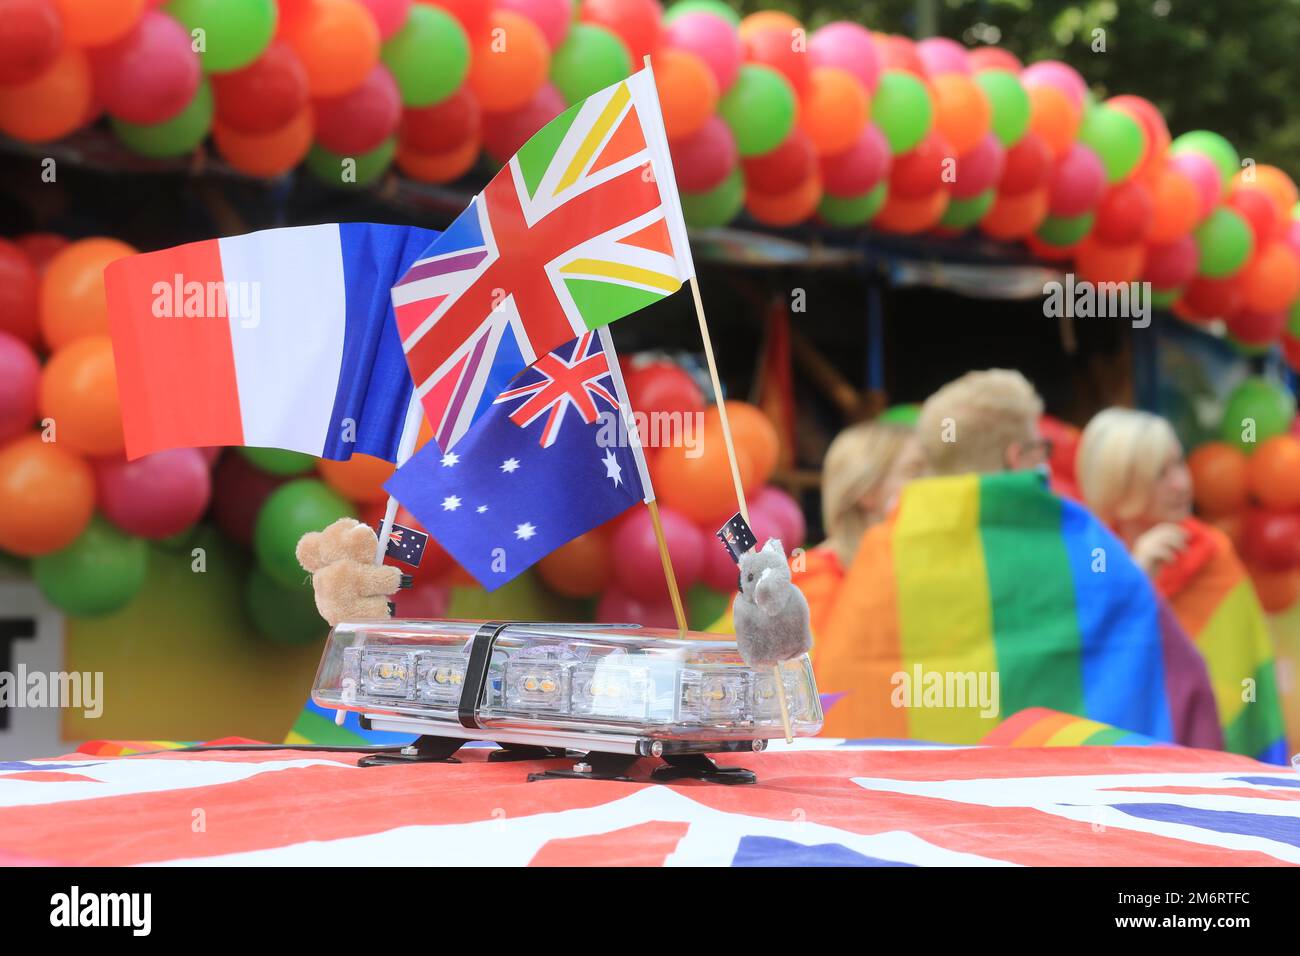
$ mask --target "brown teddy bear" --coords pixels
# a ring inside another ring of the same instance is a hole
[[[388,598],[408,581],[397,567],[373,564],[378,541],[376,531],[353,518],[341,518],[322,531],[306,533],[297,544],[296,557],[300,564],[312,577],[316,605],[323,618],[332,626],[346,620],[352,621],[385,618],[392,616]]]

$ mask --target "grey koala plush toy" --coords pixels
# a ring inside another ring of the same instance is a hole
[[[806,653],[812,645],[809,607],[803,593],[792,583],[790,570],[781,541],[770,538],[761,549],[752,549],[739,557],[740,592],[734,604],[733,615],[736,638],[741,655],[751,667],[770,666]]]

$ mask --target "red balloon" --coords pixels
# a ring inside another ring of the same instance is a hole
[[[30,429],[37,418],[39,398],[40,364],[32,349],[24,342],[10,334],[0,331],[0,443],[4,443]]]
[[[607,623],[632,623],[654,628],[677,629],[677,624],[673,608],[668,597],[648,601],[633,597],[617,589],[610,589],[605,592],[596,606],[596,621]]]
[[[416,0],[419,2],[442,8],[459,20],[468,35],[472,38],[481,36],[487,33],[495,7],[493,0]]]
[[[895,157],[890,174],[890,195],[902,199],[918,199],[931,195],[943,186],[945,169],[955,169],[955,160],[946,141],[935,132],[931,132],[917,147],[910,151]]]
[[[644,56],[651,54],[659,47],[662,37],[662,11],[657,0],[582,0],[579,14],[581,20],[603,26],[619,37],[627,48],[634,64],[640,64]]]
[[[1300,566],[1300,515],[1293,512],[1273,512],[1262,509],[1251,509],[1246,513],[1242,533],[1243,556],[1251,563],[1267,568],[1277,570]]]
[[[974,72],[981,72],[987,70],[1000,70],[1013,73],[1019,73],[1023,66],[1020,60],[1013,54],[1003,48],[991,46],[983,46],[968,50],[968,61]]]
[[[309,95],[307,74],[296,52],[285,42],[276,40],[252,63],[240,70],[213,76],[212,80],[216,101],[216,118],[219,123],[243,133],[261,135],[272,133],[287,126],[307,105]]]
[[[724,547],[705,547],[700,583],[715,591],[733,595],[738,591],[738,567]]]
[[[36,77],[52,64],[62,47],[63,34],[62,25],[58,12],[49,0],[3,0],[0,4],[0,67],[0,84],[7,85],[24,83]]]
[[[615,581],[622,592],[642,600],[651,601],[668,597],[668,592],[653,526],[648,509],[637,509],[614,531],[613,548]],[[702,551],[708,544],[699,528],[677,512],[661,506],[660,515],[665,540],[679,587],[684,590],[699,580],[703,561]]]
[[[447,617],[450,605],[451,595],[451,586],[438,582],[435,577],[425,572],[422,564],[420,571],[416,572],[412,587],[399,590],[392,599],[395,606],[395,617],[415,619],[441,619]]]
[[[771,67],[783,75],[790,83],[797,95],[802,95],[810,83],[810,68],[805,44],[799,43],[790,29],[773,26],[757,30],[744,39],[745,57],[746,61]]]
[[[1105,190],[1107,180],[1104,167],[1100,159],[1092,149],[1081,144],[1074,144],[1053,170],[1049,179],[1049,208],[1052,214],[1058,216],[1078,216],[1094,208],[1100,200]]]
[[[789,192],[808,180],[817,168],[817,156],[811,141],[797,125],[782,144],[766,154],[742,160],[746,185],[749,189],[767,195],[777,195]]]
[[[386,40],[390,38],[404,26],[408,16],[412,0],[359,0],[369,10],[379,30],[381,39]]]
[[[672,141],[670,145],[674,170],[680,189],[692,192],[703,192],[720,185],[734,170],[739,158],[734,135],[727,124],[717,115],[710,117],[698,131],[689,136]]]
[[[18,245],[5,239],[0,239],[0,332],[9,333],[33,348],[38,347],[40,340],[39,317],[39,297],[40,281],[37,269],[27,255]]]
[[[231,449],[221,456],[212,474],[212,490],[211,495],[212,517],[219,528],[234,541],[246,547],[251,546],[254,526],[258,515],[266,499],[276,488],[290,480],[292,476],[276,476],[257,468],[243,455]]]
[[[1226,205],[1238,212],[1247,222],[1253,232],[1256,249],[1270,238],[1279,224],[1277,208],[1267,193],[1261,190],[1249,188],[1237,188],[1228,199]]]
[[[108,520],[130,534],[156,540],[178,534],[196,523],[207,508],[211,493],[211,477],[206,459],[196,448],[177,448],[157,452],[132,461],[121,459],[106,459],[95,462],[98,504]]]
[[[544,83],[532,100],[516,110],[500,112],[484,112],[482,118],[482,134],[484,150],[495,160],[503,164],[507,162],[522,145],[547,123],[566,109],[567,105],[558,90],[550,83]]]
[[[1104,242],[1119,245],[1140,241],[1145,237],[1154,209],[1154,202],[1149,188],[1140,180],[1130,179],[1111,188],[1104,194],[1098,207],[1093,236]]]
[[[1248,345],[1266,345],[1276,341],[1287,324],[1287,313],[1283,311],[1273,312],[1257,312],[1250,310],[1243,310],[1226,317],[1228,331],[1239,341]]]
[[[875,33],[881,64],[881,70],[900,70],[909,72],[924,80],[925,74],[924,66],[917,52],[915,43],[907,37],[893,34]]]
[[[199,57],[192,49],[190,36],[176,20],[159,11],[148,10],[126,35],[106,46],[89,49],[89,53],[97,98],[107,112],[118,119],[138,124],[156,124],[172,118],[189,104],[197,91],[201,75]]]
[[[874,124],[868,123],[854,144],[846,151],[820,159],[822,183],[826,193],[839,197],[850,197],[859,196],[874,188],[884,177],[890,168],[891,153],[886,139]]]
[[[374,150],[395,132],[402,117],[402,107],[399,89],[389,70],[383,64],[377,64],[357,88],[340,96],[314,100],[315,138],[322,147],[340,155],[353,156]]]
[[[1217,279],[1198,276],[1187,284],[1180,302],[1184,310],[1196,318],[1207,319],[1222,318],[1236,313],[1240,307],[1242,296],[1240,283],[1233,277]]]
[[[666,361],[656,361],[633,369],[625,375],[625,383],[631,408],[644,413],[661,412],[687,414],[701,413],[704,409],[704,397],[700,388],[686,371],[676,364]]]
[[[1026,132],[1018,142],[1006,152],[1005,164],[998,186],[999,193],[1005,195],[1020,195],[1037,190],[1046,183],[1052,166],[1052,153],[1042,138],[1032,132]]]
[[[1144,278],[1156,288],[1167,289],[1179,287],[1192,280],[1195,275],[1199,261],[1199,249],[1192,236],[1186,235],[1181,238],[1168,244],[1154,245],[1148,247]]]
[[[995,185],[1001,178],[1005,163],[1006,151],[996,136],[990,132],[973,148],[957,157],[955,180],[952,185],[952,196],[956,199],[968,199],[976,196]]]
[[[445,100],[432,106],[420,108],[409,108],[404,111],[399,132],[400,141],[403,146],[421,153],[442,153],[456,148],[465,142],[479,140],[481,134],[482,112],[477,100],[466,83]]]
[[[69,244],[69,239],[57,234],[46,232],[33,232],[16,237],[15,242],[29,258],[39,274],[43,273],[50,260]],[[4,312],[0,307],[0,315]]]

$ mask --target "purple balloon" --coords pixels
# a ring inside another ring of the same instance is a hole
[[[17,337],[5,332],[0,332],[0,442],[4,442],[21,434],[31,428],[36,419],[38,410],[38,392],[41,373],[40,363],[33,351]]]
[[[743,58],[743,49],[738,33],[727,21],[712,13],[699,11],[682,14],[664,29],[664,42],[666,46],[691,52],[700,57],[709,67],[717,80],[720,91],[725,93],[736,80]]]
[[[733,133],[723,120],[716,115],[709,118],[699,131],[687,137],[675,140],[670,144],[674,170],[680,189],[690,192],[703,192],[720,185],[735,168],[738,161],[738,152]]]
[[[1164,289],[1179,287],[1189,281],[1195,276],[1199,262],[1199,250],[1194,238],[1189,234],[1167,244],[1153,245],[1148,248],[1144,276],[1155,288]]]
[[[1054,87],[1067,95],[1078,109],[1083,110],[1086,99],[1087,86],[1081,75],[1073,68],[1063,62],[1054,60],[1047,60],[1034,63],[1024,69],[1020,75],[1021,82],[1027,88],[1044,85]]]
[[[382,40],[387,40],[400,30],[407,20],[412,0],[360,0],[361,4],[369,10],[376,23]]]
[[[1188,152],[1170,157],[1170,166],[1189,178],[1197,190],[1200,200],[1199,218],[1203,219],[1211,213],[1218,204],[1222,187],[1222,175],[1213,160],[1199,153]]]
[[[1049,182],[1049,210],[1052,215],[1072,217],[1080,215],[1096,207],[1105,190],[1107,181],[1105,167],[1094,151],[1085,145],[1075,143],[1053,170]]]
[[[121,120],[138,124],[156,124],[174,117],[191,102],[198,88],[201,72],[198,55],[192,49],[190,36],[176,20],[157,10],[148,10],[125,36],[103,47],[92,48],[89,53],[97,99],[109,114]]]
[[[813,67],[833,67],[845,70],[858,78],[870,94],[874,93],[878,85],[881,68],[877,47],[870,31],[858,24],[846,21],[835,21],[824,26],[813,33],[808,45],[809,64]]]
[[[945,37],[933,37],[920,41],[916,46],[916,50],[928,77],[932,78],[942,75],[956,73],[967,75],[972,73],[966,49],[960,43]]]
[[[652,521],[647,509],[639,509],[619,524],[613,539],[614,575],[618,588],[629,596],[645,601],[654,601],[669,597]],[[661,508],[660,517],[666,543],[679,586],[685,590],[698,581],[702,570],[703,550],[708,544],[699,528],[683,516],[667,508]]]
[[[199,449],[179,448],[157,452],[129,462],[122,459],[106,459],[95,462],[98,503],[107,519],[127,533],[151,539],[162,539],[184,531],[196,522],[207,508],[211,494],[211,479],[207,461]]]
[[[955,179],[952,188],[952,196],[957,199],[973,198],[996,184],[1001,178],[1005,163],[1006,149],[991,131],[976,146],[957,157]]]
[[[887,140],[874,123],[868,123],[859,137],[849,149],[831,156],[823,157],[820,163],[824,190],[830,195],[843,198],[859,196],[874,188],[888,173],[891,160],[891,154]]]

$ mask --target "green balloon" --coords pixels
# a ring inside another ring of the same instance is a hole
[[[1015,74],[1001,70],[986,70],[976,74],[974,78],[988,99],[992,112],[992,131],[1004,146],[1011,147],[1023,137],[1029,126],[1031,109],[1029,96]]]
[[[1171,307],[1185,291],[1182,286],[1166,289],[1153,288],[1151,294],[1151,303],[1153,307],[1158,308],[1167,309]]]
[[[704,192],[681,192],[679,197],[685,221],[688,225],[698,228],[722,227],[736,217],[743,207],[745,190],[743,174],[737,168],[720,185]]]
[[[688,627],[694,631],[704,631],[725,615],[729,610],[734,593],[716,591],[704,584],[697,584],[686,593],[686,604],[688,611]]]
[[[1289,309],[1285,334],[1295,338],[1300,338],[1300,300],[1297,300]]]
[[[910,427],[915,427],[919,418],[921,409],[920,405],[913,403],[904,403],[889,407],[878,416],[878,422],[904,425]]]
[[[1207,130],[1194,130],[1183,134],[1172,140],[1169,151],[1172,156],[1193,151],[1209,158],[1220,171],[1222,182],[1222,192],[1225,197],[1230,190],[1233,179],[1241,171],[1240,160],[1237,152],[1230,142],[1220,134]]]
[[[317,608],[311,583],[304,579],[290,587],[282,586],[257,566],[251,568],[246,582],[244,597],[245,608],[259,634],[276,644],[297,645],[314,643],[322,638],[328,629]]]
[[[397,141],[394,137],[387,140],[374,150],[352,157],[346,157],[328,150],[318,144],[313,145],[306,158],[306,167],[322,182],[343,188],[354,188],[368,186],[377,181],[390,167],[397,148]]]
[[[951,199],[940,221],[940,225],[949,229],[960,230],[968,228],[980,221],[992,206],[996,198],[996,188],[990,188],[974,196],[963,199]]]
[[[166,158],[184,155],[194,150],[207,135],[211,127],[214,113],[214,101],[211,85],[205,76],[190,103],[171,119],[155,124],[133,124],[111,116],[110,125],[115,135],[127,148],[140,155],[151,158]]]
[[[682,0],[674,4],[663,14],[662,21],[665,25],[670,24],[679,17],[688,13],[701,12],[710,13],[723,19],[733,26],[738,26],[740,22],[740,15],[730,7],[719,0]]]
[[[906,71],[886,70],[881,75],[877,90],[872,100],[872,119],[884,135],[893,154],[898,155],[912,149],[922,141],[930,130],[933,118],[933,108],[929,94],[921,80]]]
[[[1047,216],[1037,231],[1037,238],[1047,244],[1057,246],[1070,246],[1080,241],[1089,234],[1095,221],[1095,212],[1087,212],[1074,216]]]
[[[1192,235],[1198,247],[1200,274],[1212,278],[1224,278],[1239,272],[1254,252],[1254,237],[1249,225],[1242,216],[1232,209],[1218,206],[1203,223],[1194,228]]]
[[[632,64],[627,48],[614,33],[598,25],[587,23],[573,23],[561,45],[551,54],[550,79],[568,104],[572,104],[618,82],[632,73]]]
[[[148,570],[149,550],[145,540],[125,534],[97,516],[74,542],[62,550],[32,559],[32,576],[47,600],[72,616],[94,616],[110,613],[126,606],[144,586]]]
[[[877,214],[887,199],[887,182],[883,181],[871,190],[858,196],[846,197],[838,197],[828,194],[824,194],[818,208],[818,214],[822,220],[831,225],[841,227],[851,227],[863,225]]]
[[[382,46],[381,57],[395,79],[404,106],[411,108],[429,107],[447,99],[461,87],[468,73],[470,60],[470,45],[464,30],[455,18],[439,8],[417,3],[411,6],[408,18],[403,27]]]
[[[1085,114],[1078,133],[1078,141],[1094,150],[1102,162],[1109,182],[1114,183],[1124,179],[1136,168],[1142,157],[1145,141],[1142,129],[1138,122],[1123,111],[1103,105],[1090,108]]]
[[[253,539],[254,551],[262,568],[278,583],[286,587],[295,587],[304,580],[305,573],[299,564],[295,553],[298,540],[309,531],[320,531],[338,519],[354,515],[353,506],[319,480],[303,478],[292,481],[278,488],[266,499],[256,520]]]
[[[209,73],[221,73],[240,69],[256,60],[271,42],[277,23],[277,6],[274,0],[170,0],[165,10],[179,21],[194,38],[202,37],[203,49],[199,51],[203,69]]]
[[[262,471],[281,476],[301,475],[314,470],[316,461],[314,457],[303,453],[275,448],[242,447],[238,450],[249,462]]]
[[[741,68],[734,83],[719,102],[718,113],[733,133],[740,157],[758,156],[772,151],[786,139],[794,125],[796,113],[796,99],[793,89],[783,75],[769,67],[757,64],[745,64]]]
[[[1272,343],[1250,343],[1240,340],[1230,332],[1225,335],[1225,339],[1232,348],[1241,355],[1249,357],[1256,357],[1266,355],[1273,350]]]
[[[1287,432],[1295,415],[1295,397],[1285,388],[1264,378],[1252,377],[1246,379],[1231,393],[1226,402],[1220,432],[1223,441],[1233,444],[1248,454],[1268,439]]]

